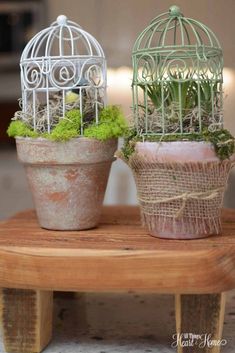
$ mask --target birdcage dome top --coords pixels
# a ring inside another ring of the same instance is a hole
[[[178,6],[171,6],[168,12],[162,14],[153,19],[151,22],[138,37],[133,48],[133,54],[142,53],[148,51],[156,51],[163,52],[164,50],[185,49],[194,52],[202,50],[211,56],[218,55],[222,50],[219,41],[213,32],[205,25],[198,21],[184,16]]]
[[[70,20],[64,15],[60,15],[55,22],[52,23],[51,26],[42,30],[38,33],[29,41],[24,50],[21,57],[21,64],[41,58],[62,58],[76,57],[84,58],[91,57],[103,59],[105,58],[103,50],[97,40],[90,34],[84,30],[76,23]]]

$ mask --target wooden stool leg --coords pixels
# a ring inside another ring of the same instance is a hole
[[[198,295],[176,295],[176,328],[178,344],[178,353],[219,353],[222,346],[226,344],[226,340],[222,340],[222,333],[224,320],[225,302],[225,293],[220,294]]]
[[[16,289],[1,289],[1,318],[4,344],[6,352],[17,353],[39,353],[48,344],[52,336],[53,292]]]

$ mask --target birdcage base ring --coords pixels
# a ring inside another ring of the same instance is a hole
[[[114,159],[114,153],[117,147],[117,140],[113,139],[103,142],[97,140],[80,137],[64,142],[55,142],[42,138],[16,138],[18,158],[24,165],[27,177],[32,194],[39,223],[42,228],[58,230],[81,230],[97,227],[99,220],[104,196],[111,165]]]
[[[151,149],[151,144],[158,144],[148,142],[146,147],[144,142],[142,146],[136,145],[136,152],[129,158],[129,165],[133,172],[137,188],[138,198],[140,206],[143,224],[147,229],[150,235],[162,238],[181,239],[190,239],[201,238],[216,234],[220,234],[221,230],[221,226],[220,217],[224,193],[227,183],[228,176],[233,162],[229,160],[221,161],[212,152],[210,144],[196,142],[198,150],[192,149],[193,156],[191,161],[187,161],[185,158],[190,148],[190,143],[178,142],[184,145],[176,158],[174,145],[166,152],[169,146],[163,147],[163,154],[156,149],[154,155],[153,150],[160,146],[153,146]]]

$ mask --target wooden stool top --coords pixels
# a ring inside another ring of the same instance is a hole
[[[122,207],[104,207],[100,226],[95,229],[83,231],[63,232],[41,229],[38,225],[34,211],[23,212],[0,224],[0,287],[49,290],[78,291],[139,291],[163,293],[218,293],[235,288],[235,210],[223,210],[223,235],[197,240],[163,240],[149,236],[140,224],[139,211],[137,207],[124,206]]]

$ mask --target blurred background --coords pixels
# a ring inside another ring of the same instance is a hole
[[[108,64],[108,100],[110,104],[120,104],[127,117],[131,115],[131,79],[132,75],[131,62],[131,53],[134,42],[137,36],[153,18],[162,12],[166,12],[173,3],[168,0],[127,0],[123,1],[105,0],[41,0],[29,1],[25,0],[11,1],[0,1],[0,201],[0,219],[7,217],[19,210],[32,207],[32,202],[22,166],[17,161],[15,151],[14,141],[9,139],[5,132],[11,118],[18,107],[18,99],[21,95],[19,64],[20,53],[28,41],[35,33],[55,20],[58,15],[64,14],[72,20],[79,23],[82,27],[96,37],[101,44],[105,52]],[[235,43],[234,39],[235,27],[234,15],[235,11],[235,0],[178,0],[176,5],[180,6],[183,13],[188,17],[193,17],[209,26],[216,34],[224,50],[224,106],[225,126],[235,135],[234,113],[235,107]],[[136,204],[136,192],[134,183],[131,173],[126,165],[122,161],[118,161],[113,164],[105,199],[105,204]],[[231,173],[227,192],[225,198],[225,205],[229,207],[235,207],[235,173]]]

